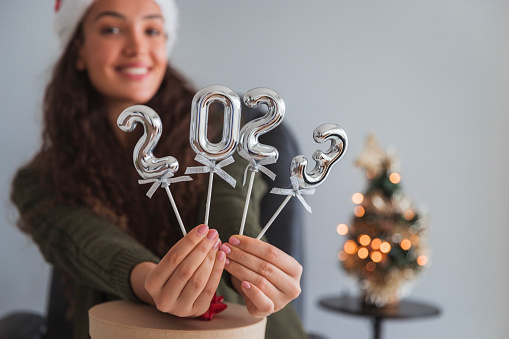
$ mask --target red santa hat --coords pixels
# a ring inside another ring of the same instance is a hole
[[[89,7],[96,0],[56,0],[55,7],[55,12],[54,29],[60,41],[60,47],[62,50],[66,48],[71,38],[74,34],[79,24]],[[174,0],[153,0],[160,8],[164,19],[166,32],[168,37],[167,42],[168,55],[170,55],[173,47],[176,41],[177,21],[178,14],[176,5]]]

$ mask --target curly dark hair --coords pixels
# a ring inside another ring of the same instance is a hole
[[[102,97],[92,85],[86,72],[76,70],[76,64],[82,33],[79,28],[65,51],[56,64],[45,92],[43,107],[43,144],[33,161],[41,170],[46,183],[57,193],[59,200],[74,204],[87,206],[97,213],[108,218],[155,253],[161,256],[181,237],[179,225],[164,191],[158,190],[150,200],[145,194],[150,186],[138,184],[139,176],[132,163],[132,154],[134,146],[144,129],[139,125],[135,132],[128,135],[129,143],[127,147],[120,144],[108,119]],[[169,65],[161,85],[156,94],[146,105],[154,109],[159,115],[163,124],[163,134],[155,150],[155,156],[171,155],[180,161],[180,170],[197,163],[193,161],[195,155],[189,144],[190,109],[195,90],[181,74]],[[195,176],[193,181],[170,186],[184,223],[188,228],[197,224],[198,209],[202,194],[206,187],[205,176]],[[24,220],[24,228],[30,230],[29,220]],[[212,127],[211,136],[215,134]]]

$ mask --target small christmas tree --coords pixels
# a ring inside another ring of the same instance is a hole
[[[401,191],[401,177],[394,152],[382,150],[374,136],[370,135],[367,140],[366,146],[356,161],[356,166],[365,170],[368,181],[368,188],[364,194],[355,193],[352,198],[353,202],[357,205],[354,210],[354,216],[350,227],[344,224],[338,225],[338,233],[347,237],[343,247],[338,256],[346,272],[358,280],[366,303],[380,307],[397,303],[415,280],[417,274],[428,263],[427,248],[425,242],[425,235],[428,229],[428,222],[424,214],[416,210],[409,199]]]

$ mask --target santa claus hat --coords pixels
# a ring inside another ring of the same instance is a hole
[[[87,10],[95,0],[56,0],[55,7],[55,14],[54,29],[59,39],[61,51],[65,49],[76,30]],[[178,14],[176,5],[174,0],[152,0],[160,7],[165,23],[165,29],[168,37],[167,44],[168,54],[169,56],[176,41],[177,19]]]

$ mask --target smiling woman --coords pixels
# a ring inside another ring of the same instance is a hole
[[[296,260],[269,244],[246,236],[235,237],[240,220],[236,220],[234,211],[242,211],[246,188],[239,187],[233,195],[230,187],[219,181],[215,184],[214,193],[223,206],[215,209],[233,211],[214,216],[211,221],[218,229],[212,229],[207,225],[198,225],[182,238],[176,217],[169,212],[165,195],[156,193],[151,200],[145,197],[145,187],[138,185],[138,175],[131,162],[132,150],[140,134],[122,132],[115,123],[123,109],[136,104],[146,104],[158,113],[165,131],[159,142],[158,153],[176,157],[183,169],[193,165],[194,152],[188,143],[191,105],[195,90],[169,63],[168,58],[175,41],[176,12],[174,0],[64,0],[57,4],[56,29],[63,50],[45,92],[43,108],[44,124],[42,147],[31,162],[18,171],[13,182],[12,199],[20,211],[19,226],[34,239],[46,260],[68,276],[73,308],[72,319],[74,338],[88,338],[88,310],[96,304],[113,299],[123,299],[152,305],[161,311],[181,317],[197,317],[208,312],[216,290],[230,302],[247,304],[250,314],[257,317],[269,316],[266,338],[302,338],[306,336],[298,318],[288,303],[299,295],[302,268]],[[203,176],[171,189],[185,225],[196,225],[202,211],[206,185]],[[261,228],[253,212],[246,220],[245,234],[256,236]],[[258,205],[266,188],[260,178],[253,187],[252,204]],[[246,164],[239,160],[227,170],[240,181]],[[211,120],[209,131],[212,139],[220,128]],[[220,237],[230,240],[231,246],[221,245]],[[257,205],[249,209],[259,211]]]
[[[115,1],[111,2],[95,1],[88,11],[83,22],[83,40],[80,45],[78,58],[76,64],[77,70],[85,70],[93,86],[102,94],[109,111],[108,115],[113,122],[124,108],[139,103],[146,103],[154,96],[165,74],[168,62],[166,50],[166,35],[164,29],[164,20],[158,5],[152,1]]]

